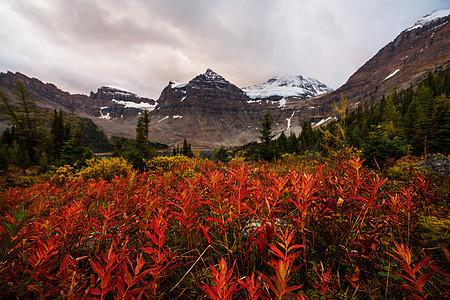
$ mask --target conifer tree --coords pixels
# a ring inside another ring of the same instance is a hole
[[[300,135],[301,147],[301,151],[304,152],[313,146],[314,142],[314,134],[311,123],[310,121],[304,121],[302,128],[302,130]]]
[[[188,157],[193,157],[193,153],[191,148],[191,144],[187,142],[186,138],[184,138],[183,145],[181,149],[181,154]]]
[[[36,155],[36,149],[42,140],[41,135],[42,135],[38,128],[39,124],[36,112],[37,112],[37,107],[33,98],[21,81],[17,81],[13,88],[13,93],[16,98],[17,107],[13,107],[8,97],[7,97],[0,88],[0,96],[2,104],[10,118],[12,124],[15,128],[15,141],[21,153],[18,157],[17,163],[21,164],[24,172],[31,165],[36,163],[38,159]]]
[[[59,157],[61,153],[63,145],[66,140],[64,121],[62,112],[60,109],[59,113],[58,113],[55,108],[54,113],[54,115],[51,124],[51,134],[55,153],[56,157]]]
[[[77,130],[75,134],[74,134],[64,142],[61,151],[61,160],[60,164],[78,165],[76,167],[80,167],[84,165],[86,160],[92,157],[93,155],[92,151],[87,148],[82,146],[82,138],[81,131]]]
[[[287,151],[287,138],[284,132],[283,130],[277,140],[277,142],[278,150],[282,153],[286,153]]]
[[[295,134],[296,133],[291,132],[288,138],[287,139],[287,145],[286,143],[287,152],[292,154],[297,152],[297,138]]]
[[[137,145],[143,149],[146,149],[148,146],[148,138],[149,128],[150,118],[147,110],[144,110],[143,114],[138,119],[137,125],[136,128],[136,139]]]
[[[396,90],[394,90],[385,102],[384,107],[383,123],[390,124],[392,127],[397,128],[401,120],[401,115],[399,111],[397,110],[396,103],[398,99],[397,93]]]
[[[264,115],[263,118],[261,125],[260,134],[261,134],[260,137],[261,142],[267,146],[269,146],[270,143],[273,137],[271,129],[272,122],[271,119],[271,115],[270,110],[267,110]]]

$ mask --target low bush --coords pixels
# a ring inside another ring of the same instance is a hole
[[[147,162],[148,172],[131,171],[124,160],[92,160],[88,166],[78,172],[68,167],[57,170],[53,179],[25,187],[0,191],[0,298],[100,298],[195,299],[208,297],[212,299],[296,299],[427,298],[446,299],[449,289],[448,244],[448,212],[445,201],[436,201],[439,187],[434,181],[419,174],[406,177],[402,186],[391,186],[390,179],[368,169],[358,157],[343,159],[332,168],[315,161],[301,162],[299,157],[288,157],[271,164],[248,163],[235,160],[226,165],[193,158],[175,157],[154,159]]]

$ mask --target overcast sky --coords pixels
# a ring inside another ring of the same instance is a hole
[[[0,0],[0,71],[18,71],[46,82],[50,82],[69,92],[87,94],[103,85],[118,85],[145,97],[157,98],[170,79],[183,83],[211,68],[239,87],[262,83],[274,76],[296,74],[315,78],[333,88],[338,88],[361,66],[401,32],[423,16],[437,9],[450,8],[449,1],[427,0],[339,0],[213,0]]]

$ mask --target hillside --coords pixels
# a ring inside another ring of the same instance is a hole
[[[404,30],[391,42],[381,49],[352,75],[346,83],[332,93],[317,98],[311,102],[321,106],[326,113],[332,113],[331,103],[339,101],[342,93],[349,101],[349,105],[354,108],[358,105],[371,104],[380,100],[382,96],[390,94],[394,87],[404,89],[424,79],[430,71],[434,71],[440,68],[447,68],[450,64],[450,10],[443,10],[434,12],[417,21],[415,24]]]
[[[291,132],[299,134],[304,121],[310,121],[317,127],[330,121],[335,114],[332,107],[334,102],[339,102],[341,94],[348,99],[349,108],[354,109],[359,105],[372,104],[379,101],[383,95],[388,95],[395,87],[403,89],[424,79],[428,72],[447,67],[450,63],[449,10],[435,12],[425,17],[403,31],[355,72],[344,85],[334,91],[316,79],[295,75],[273,77],[265,83],[241,89],[210,69],[185,83],[170,82],[162,91],[158,99],[150,99],[118,87],[102,87],[88,95],[72,95],[59,89],[52,84],[43,82],[20,73],[0,73],[0,86],[6,93],[10,92],[15,81],[20,79],[34,96],[39,106],[51,110],[55,108],[76,115],[89,118],[109,135],[133,137],[138,116],[145,109],[151,111],[150,140],[171,145],[179,145],[186,137],[195,148],[232,147],[259,140],[260,121],[264,113],[270,108],[273,121],[273,132],[277,135],[284,131],[288,136]],[[6,128],[6,119],[0,116],[0,126]]]

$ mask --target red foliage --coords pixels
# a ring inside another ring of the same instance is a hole
[[[438,269],[428,254],[441,247],[429,247],[423,261],[417,261],[411,249],[423,249],[417,222],[423,214],[423,208],[433,204],[437,187],[433,182],[420,176],[400,188],[363,166],[363,161],[353,158],[332,171],[321,165],[308,170],[315,170],[309,175],[298,169],[280,171],[268,164],[233,163],[228,166],[209,162],[192,164],[188,162],[181,166],[188,176],[184,177],[178,172],[129,173],[122,178],[115,177],[109,181],[77,179],[57,186],[50,182],[40,183],[27,188],[6,189],[0,192],[0,298],[107,298],[140,299],[200,298],[205,295],[213,299],[247,298],[251,299],[316,297],[318,293],[327,298],[343,291],[361,296],[377,291],[374,297],[383,296],[387,290],[404,297],[404,286],[413,298],[444,297],[447,283],[437,280],[448,277],[448,269]],[[392,259],[402,270],[396,270],[399,280],[390,280]],[[392,240],[401,242],[391,251]],[[384,292],[374,282],[385,284]],[[387,266],[390,274],[384,274]]]
[[[233,270],[235,263],[233,263],[233,266],[228,270],[226,262],[222,257],[219,261],[219,267],[217,270],[214,266],[210,265],[210,267],[212,274],[212,280],[214,284],[213,286],[204,285],[199,287],[212,299],[215,300],[231,300],[233,296],[239,289],[237,285],[238,284],[233,274]]]

